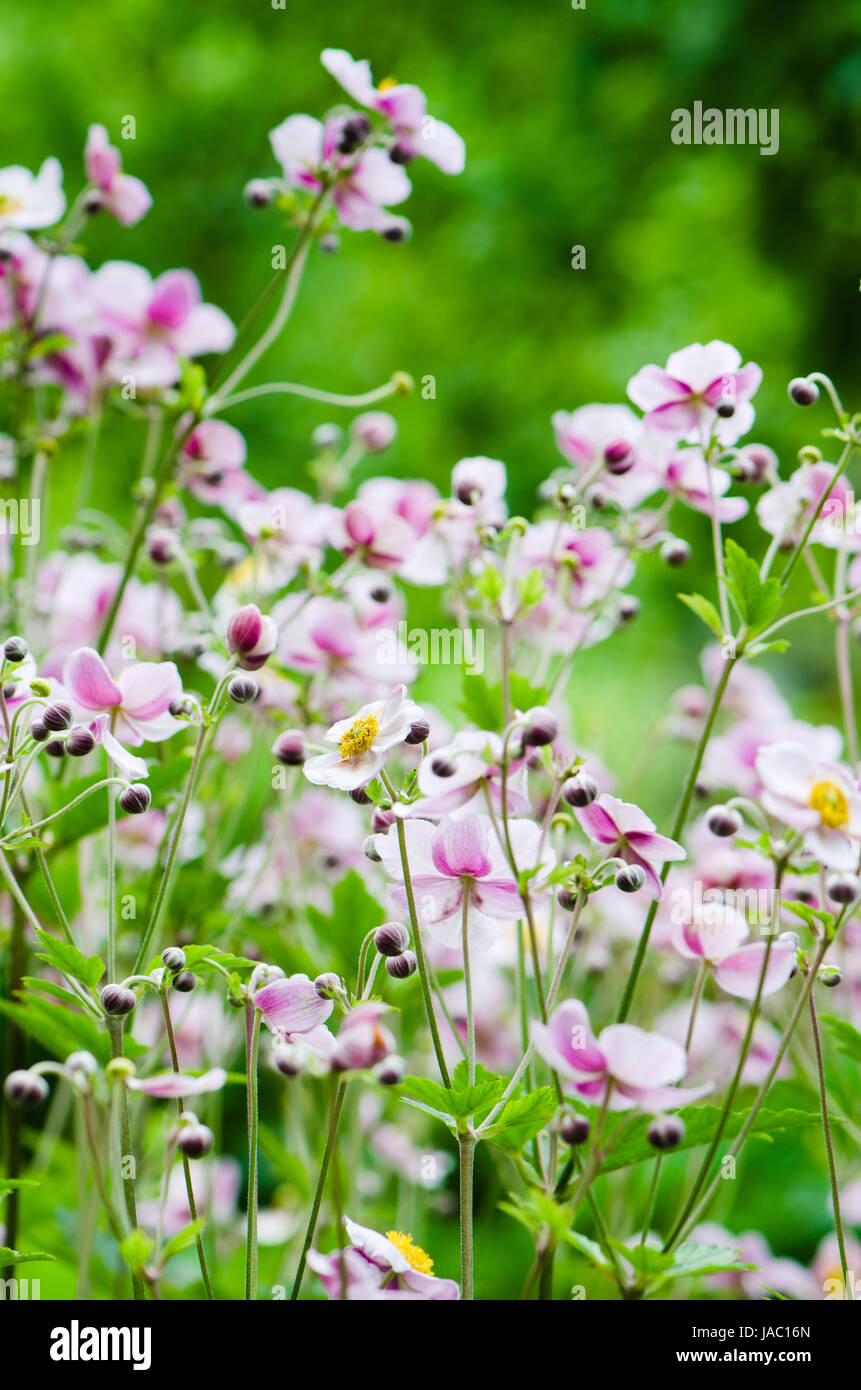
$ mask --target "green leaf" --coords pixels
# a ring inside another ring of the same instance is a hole
[[[720,616],[716,608],[708,599],[698,594],[680,594],[676,596],[703,621],[719,639],[724,636]]]
[[[95,956],[86,959],[76,947],[65,941],[53,936],[42,928],[36,928],[36,934],[43,951],[36,953],[39,959],[52,966],[61,973],[78,981],[90,988],[94,988],[104,973],[105,967],[101,959]]]
[[[518,581],[519,616],[523,616],[529,613],[544,597],[546,590],[541,569],[533,568],[527,575]]]
[[[505,581],[501,570],[496,565],[488,564],[477,577],[475,582],[478,592],[493,605],[498,601],[504,591]]]
[[[651,1120],[645,1115],[625,1128],[625,1133],[617,1145],[612,1145],[612,1132],[608,1137],[609,1151],[600,1168],[602,1174],[654,1159],[655,1152],[645,1135]],[[710,1141],[722,1111],[715,1105],[706,1104],[683,1108],[678,1113],[685,1126],[685,1136],[673,1152],[694,1148]],[[751,1128],[751,1134],[765,1139],[776,1132],[819,1125],[821,1121],[819,1113],[787,1109],[778,1111],[761,1109]],[[731,1139],[737,1136],[745,1122],[749,1111],[745,1110],[731,1112],[724,1131],[724,1139]],[[833,1117],[838,1124],[843,1122],[837,1117]]]
[[[487,1072],[483,1067],[477,1067],[475,1085],[469,1086],[467,1064],[464,1060],[454,1070],[451,1089],[422,1077],[407,1077],[399,1088],[399,1093],[405,1101],[447,1123],[449,1128],[456,1129],[450,1122],[473,1116],[478,1123],[501,1098],[505,1088],[504,1078]]]
[[[756,1265],[744,1260],[739,1249],[692,1242],[686,1242],[679,1245],[675,1250],[671,1269],[666,1273],[665,1278],[676,1278],[695,1275],[702,1276],[728,1271],[756,1269]]]
[[[533,686],[522,674],[512,671],[510,675],[509,684],[511,703],[515,709],[525,711],[535,706],[541,706],[546,703],[548,696],[546,687]]]
[[[727,539],[725,547],[725,587],[740,618],[753,635],[765,628],[774,616],[781,604],[780,581],[775,578],[761,579],[758,565],[737,542]]]
[[[557,1097],[552,1087],[541,1087],[526,1095],[510,1099],[495,1121],[483,1132],[482,1137],[506,1152],[517,1152],[533,1139],[547,1124],[557,1107]]]
[[[861,1064],[861,1033],[843,1018],[824,1014],[820,1016],[834,1038],[840,1051],[856,1063]]]
[[[499,684],[490,687],[485,677],[480,675],[469,675],[464,673],[462,683],[462,692],[458,707],[466,716],[468,720],[480,730],[499,731],[502,725],[502,713],[501,690]]]
[[[212,945],[199,944],[184,947],[185,959],[185,968],[199,975],[216,972],[219,966],[230,972],[246,972],[254,969],[259,962],[224,951],[220,948]],[[161,955],[155,955],[146,966],[143,973],[149,973],[162,966]]]
[[[817,924],[821,924],[825,929],[827,935],[833,935],[835,923],[835,917],[830,913],[824,910],[814,908],[810,905],[797,900],[781,900],[781,906],[804,922],[817,935]]]
[[[16,1265],[33,1262],[56,1262],[56,1256],[46,1252],[17,1252],[9,1247],[0,1246],[0,1268],[7,1268]]]
[[[18,1027],[39,1042],[46,1052],[62,1061],[73,1051],[84,1050],[91,1052],[104,1067],[110,1059],[110,1041],[106,1028],[100,1028],[97,1022],[88,1016],[40,998],[27,995],[20,1003],[0,999],[0,1011],[15,1022]],[[134,1059],[147,1050],[126,1033],[125,1054]]]
[[[169,1240],[162,1251],[161,1262],[165,1264],[170,1257],[194,1245],[198,1235],[206,1227],[206,1218],[199,1218],[195,1221],[192,1221]]]

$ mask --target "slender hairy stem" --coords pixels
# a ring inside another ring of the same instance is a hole
[[[396,823],[401,862],[410,919],[412,928],[423,998],[427,1020],[442,1081],[446,1088],[451,1088],[451,1082],[439,1035],[419,921],[417,915],[408,858],[404,821],[398,816]]]
[[[808,1003],[810,1013],[816,1058],[823,1134],[829,1169],[836,1234],[843,1279],[844,1299],[850,1302],[853,1298],[852,1282],[849,1277],[833,1140],[828,1108],[826,1077],[820,1029],[814,995],[811,990]]]
[[[258,1101],[258,1061],[261,1014],[250,999],[246,1004],[246,1071],[248,1150],[247,1219],[245,1300],[256,1301],[258,1281]]]
[[[137,1229],[137,1216],[134,1171],[134,1161],[128,1105],[128,1095],[124,1080],[117,1077],[115,1084],[117,1095],[119,1123],[119,1151],[120,1169],[119,1178],[123,1192],[127,1218],[130,1229]],[[123,1020],[119,1018],[110,1018],[109,1025],[112,1059],[121,1058],[123,1054]],[[132,1271],[133,1294],[136,1301],[145,1300],[145,1287],[141,1277]]]
[[[307,1256],[314,1238],[331,1158],[335,1147],[338,1126],[348,1084],[346,1080],[340,1082],[332,1107],[326,1145],[322,1159],[305,1238],[291,1294],[291,1301],[297,1301],[307,1261]]]
[[[163,989],[160,994],[166,1031],[168,1039],[173,1071],[178,1074],[180,1069],[175,1037],[167,994]],[[199,1219],[188,1156],[181,1150],[189,1212],[192,1222],[196,1225]],[[208,1269],[203,1241],[202,1232],[198,1229],[195,1237],[198,1259],[207,1299],[213,1300],[214,1296]],[[184,1103],[182,1097],[177,1097],[177,1109],[180,1116],[184,1113]]]
[[[462,1299],[473,1300],[474,1296],[473,1233],[473,1184],[475,1139],[471,1133],[458,1133],[459,1162],[459,1191]]]

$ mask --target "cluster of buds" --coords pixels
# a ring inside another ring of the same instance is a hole
[[[64,756],[85,757],[96,747],[95,735],[84,725],[74,722],[72,709],[62,701],[56,701],[45,706],[29,727],[30,737],[37,743],[44,745],[44,751],[50,756],[60,758]]]
[[[395,979],[406,979],[417,971],[417,959],[415,953],[409,949],[410,935],[406,927],[397,922],[387,922],[377,929],[374,938],[374,944],[378,952],[385,960],[385,967],[389,975]]]

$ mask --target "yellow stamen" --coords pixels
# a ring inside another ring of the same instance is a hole
[[[399,85],[397,80],[394,76],[389,76],[381,81],[378,85],[378,91],[383,93]]]
[[[341,738],[339,744],[339,753],[341,758],[345,759],[357,756],[368,751],[371,747],[380,727],[379,720],[375,715],[366,715],[355,720],[351,726]]]
[[[433,1277],[433,1261],[422,1248],[415,1244],[411,1235],[396,1231],[386,1231],[386,1237],[417,1272]]]
[[[0,214],[7,215],[19,211],[23,206],[22,201],[9,195],[0,194]]]
[[[833,782],[827,780],[816,783],[812,790],[808,804],[819,813],[822,821],[828,828],[837,828],[845,824],[849,819],[849,806],[847,798],[839,786]]]

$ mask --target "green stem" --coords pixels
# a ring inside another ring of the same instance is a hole
[[[160,994],[173,1071],[178,1075],[180,1071],[178,1055],[168,1000],[166,991],[162,990]],[[182,1158],[189,1211],[192,1222],[197,1225],[199,1219],[188,1156],[182,1151]],[[196,1230],[196,1246],[201,1274],[208,1300],[213,1300],[214,1296],[207,1264],[201,1230]],[[180,1116],[184,1113],[184,1103],[182,1097],[177,1097],[177,1109]]]
[[[835,1223],[835,1227],[844,1286],[844,1298],[850,1302],[853,1298],[852,1282],[849,1277],[833,1140],[828,1109],[826,1077],[823,1052],[817,1011],[813,991],[808,1000],[816,1058],[823,1134],[828,1163]]]
[[[133,1155],[127,1091],[124,1079],[119,1077],[114,1081],[118,1095],[120,1154],[120,1180],[123,1192],[128,1223],[131,1230],[137,1229],[137,1218]],[[111,1018],[109,1024],[112,1059],[121,1058],[123,1054],[123,1019]],[[141,1301],[145,1299],[144,1281],[133,1270],[132,1277],[134,1300]]]
[[[261,1014],[250,999],[246,1004],[246,1070],[247,1092],[248,1160],[246,1261],[245,1294],[246,1301],[256,1301],[258,1282],[258,1093],[258,1061]]]
[[[474,1300],[473,1233],[473,1186],[475,1137],[470,1133],[458,1133],[459,1164],[459,1195],[462,1299],[468,1301]]]
[[[441,1077],[446,1088],[451,1089],[451,1082],[438,1031],[423,944],[421,930],[417,915],[408,859],[404,821],[399,816],[396,820],[397,833],[406,895],[415,948],[426,1016]]]
[[[291,1301],[297,1301],[307,1261],[307,1256],[314,1238],[331,1158],[335,1147],[338,1126],[348,1082],[344,1080],[339,1084],[331,1112],[326,1144],[319,1173],[304,1242],[291,1294]]]

